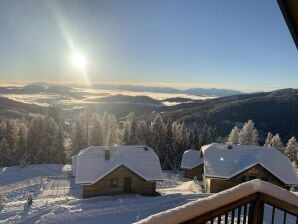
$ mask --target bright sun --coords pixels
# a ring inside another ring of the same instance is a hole
[[[72,64],[81,70],[84,71],[86,67],[86,62],[87,64],[86,58],[83,54],[76,52],[77,53],[73,53],[71,56],[71,58]]]

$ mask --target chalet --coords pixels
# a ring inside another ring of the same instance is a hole
[[[92,146],[80,151],[77,157],[72,157],[75,161],[75,171],[73,172],[75,175],[75,183],[82,185],[83,197],[89,197],[105,195],[110,195],[126,193],[136,193],[144,195],[154,195],[156,192],[156,181],[161,180],[162,178],[162,172],[158,156],[154,153],[153,149],[146,146],[118,146],[106,148],[99,146]]]
[[[186,178],[188,178],[193,179],[195,176],[198,180],[202,180],[203,170],[203,159],[200,157],[199,152],[198,150],[189,149],[183,153],[183,155],[181,163],[181,168],[184,169],[184,174]]]
[[[204,180],[205,190],[212,193],[221,191],[247,181],[254,179],[259,179],[274,184],[283,188],[288,189],[292,186],[298,186],[298,179],[290,160],[282,153],[271,147],[250,146],[240,145],[229,145],[213,143],[202,147],[201,151],[204,161]]]

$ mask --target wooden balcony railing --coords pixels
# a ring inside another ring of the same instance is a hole
[[[213,195],[207,198],[201,199],[173,209],[153,215],[137,223],[148,224],[158,223],[173,224],[177,223],[190,224],[200,224],[204,223],[211,224],[259,224],[263,223],[270,224],[298,224],[298,195],[268,183],[258,180],[253,180],[222,192]]]
[[[284,224],[289,223],[298,224],[298,208],[288,204],[283,201],[263,193],[256,193],[246,197],[230,204],[221,207],[215,210],[189,220],[182,223],[185,224],[199,224],[203,223],[218,224],[254,224],[269,223]],[[265,212],[265,207],[269,207],[266,210],[266,215]],[[279,209],[279,214],[275,213]]]

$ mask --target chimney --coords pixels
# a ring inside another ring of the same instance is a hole
[[[110,160],[110,149],[109,148],[105,148],[104,152],[105,150],[105,160]]]

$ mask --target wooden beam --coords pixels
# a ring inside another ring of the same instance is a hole
[[[250,223],[257,224],[263,223],[261,222],[264,220],[262,220],[264,209],[264,204],[262,195],[260,193],[256,193],[256,199],[253,204],[253,213],[252,222]]]
[[[241,199],[232,203],[228,204],[209,212],[199,216],[187,221],[183,222],[183,224],[202,224],[208,221],[210,221],[216,218],[226,214],[234,209],[240,208],[240,207],[249,203],[252,205],[250,212],[251,216],[248,213],[249,219],[249,223],[254,224],[260,224],[262,221],[264,213],[264,203],[275,207],[293,215],[296,216],[298,215],[298,207],[287,203],[281,200],[266,194],[258,192],[254,194]],[[244,210],[244,219],[246,220],[246,216],[247,212]]]
[[[206,222],[212,219],[224,214],[245,204],[255,201],[257,198],[257,194],[253,194],[244,198],[227,205],[225,205],[221,207],[200,216],[190,220],[182,223],[184,224],[201,224]]]
[[[261,192],[261,197],[263,201],[267,204],[275,207],[281,210],[283,210],[289,213],[290,213],[295,216],[298,216],[298,206],[294,206],[287,203],[279,199],[273,197],[269,195],[262,193]]]
[[[277,0],[280,8],[281,10],[288,27],[292,35],[294,41],[298,51],[298,1],[296,0]]]

